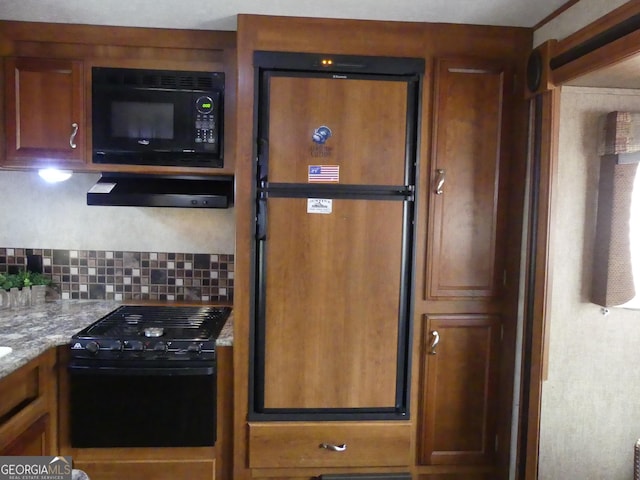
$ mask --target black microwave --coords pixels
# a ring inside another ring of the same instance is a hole
[[[92,67],[92,139],[93,163],[100,164],[142,165],[223,168],[224,73],[133,69]]]

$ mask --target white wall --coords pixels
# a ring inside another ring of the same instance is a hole
[[[633,445],[640,436],[640,311],[614,309],[605,317],[600,307],[589,302],[600,159],[597,155],[598,119],[609,111],[625,109],[640,111],[640,91],[564,87],[562,92],[557,203],[558,219],[553,227],[555,256],[551,295],[549,375],[542,388],[542,399],[539,480],[628,480],[632,479]]]
[[[573,5],[559,16],[555,18],[534,32],[534,38],[533,47],[537,46],[549,39],[555,39],[560,40],[566,37],[596,20],[627,2],[629,0],[581,0]]]
[[[98,174],[74,174],[69,181],[58,184],[48,184],[39,178],[36,172],[0,171],[0,246],[8,247],[171,252],[234,254],[235,226],[233,209],[203,209],[131,207],[86,206],[86,192],[97,181]]]

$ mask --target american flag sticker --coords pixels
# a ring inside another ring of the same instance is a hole
[[[339,183],[339,165],[308,165],[308,183]]]

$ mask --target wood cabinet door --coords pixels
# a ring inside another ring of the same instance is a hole
[[[42,456],[50,454],[48,450],[49,442],[49,434],[50,428],[49,415],[45,414],[34,422],[16,437],[13,440],[8,446],[0,450],[0,455],[5,456]]]
[[[421,360],[421,409],[419,423],[419,463],[431,465],[475,465],[492,463],[495,448],[496,426],[496,408],[499,364],[500,320],[497,316],[483,315],[439,315],[426,317]]]
[[[17,58],[6,58],[5,63],[5,108],[6,152],[5,165],[22,167],[67,166],[83,163],[85,134],[83,66],[81,61],[58,59]]]
[[[427,298],[447,298],[492,297],[497,295],[503,268],[498,254],[502,249],[504,222],[500,194],[504,181],[501,175],[501,168],[505,162],[507,139],[506,100],[511,77],[502,66],[482,60],[470,59],[445,59],[438,62],[436,72],[434,110],[434,141],[430,175],[429,198],[430,209],[427,266]]]

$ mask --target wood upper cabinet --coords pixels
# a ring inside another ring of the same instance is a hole
[[[425,465],[487,465],[493,462],[496,433],[496,416],[500,339],[500,320],[498,316],[482,315],[436,315],[426,317],[421,357],[421,386],[418,449],[419,463]]]
[[[85,138],[83,63],[77,60],[10,57],[5,59],[5,128],[6,132],[5,155],[1,165],[12,167],[68,167],[84,164]]]
[[[429,183],[429,232],[428,241],[426,297],[432,299],[477,298],[497,297],[502,276],[502,262],[500,258],[504,234],[504,201],[500,194],[507,176],[502,173],[509,139],[507,133],[507,99],[511,92],[512,75],[501,65],[491,61],[461,58],[440,60],[436,65],[435,82],[433,151]]]

